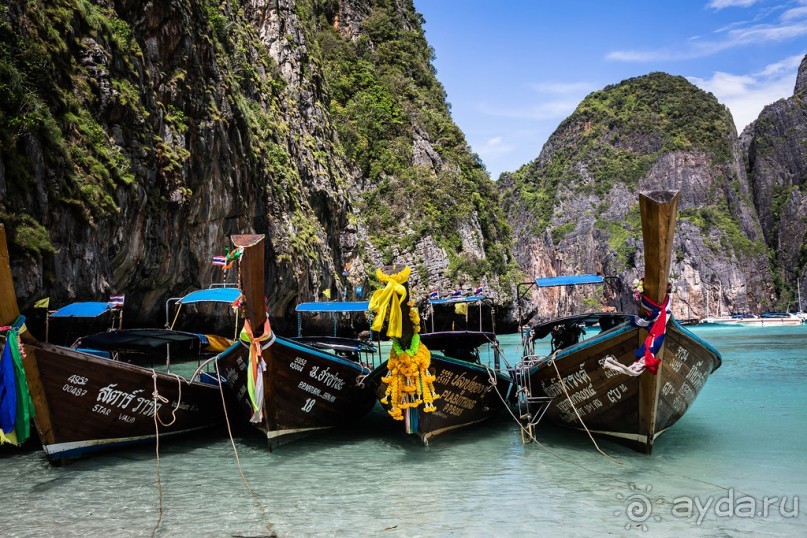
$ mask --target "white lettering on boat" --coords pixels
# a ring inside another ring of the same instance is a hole
[[[679,372],[684,363],[688,362],[689,354],[688,350],[682,347],[678,347],[675,355],[670,362],[670,366],[675,372]]]
[[[558,402],[557,407],[562,413],[574,413],[572,406],[572,404],[578,404],[583,402],[588,399],[597,397],[597,392],[593,389],[593,385],[591,384],[582,389],[569,395],[567,399],[564,394],[564,399]]]
[[[88,378],[76,375],[72,375],[68,378],[68,382],[73,384],[76,385],[84,385],[88,382]]]
[[[291,363],[289,364],[290,368],[297,371],[302,372],[307,361],[304,358],[298,357]]]
[[[706,380],[706,376],[701,369],[704,361],[698,361],[690,370],[686,377],[687,381],[689,381],[698,391],[703,386]]]
[[[672,393],[674,392],[674,388],[672,384],[668,381],[667,381],[662,388],[661,393],[664,396],[668,396]]]
[[[687,382],[683,382],[679,391],[679,394],[684,398],[686,402],[692,402],[695,398],[695,394],[691,386]]]
[[[92,410],[94,412],[103,415],[107,416],[111,413],[111,409],[110,409],[98,404],[95,404]]]
[[[598,398],[596,398],[581,406],[576,407],[578,413],[575,413],[575,409],[567,401],[559,403],[557,407],[561,413],[560,417],[564,422],[573,423],[578,421],[577,414],[582,418],[594,411],[603,407],[603,402]],[[565,403],[567,405],[560,405]]]
[[[138,402],[132,412],[137,412],[145,416],[149,417],[153,417],[156,411],[160,409],[162,405],[161,403],[156,403],[156,407],[154,400],[138,397]]]
[[[120,414],[119,415],[118,420],[125,422],[130,424],[135,422],[135,418],[129,415],[127,415],[122,413]]]
[[[345,381],[336,374],[330,372],[330,367],[326,367],[325,370],[320,371],[319,366],[312,366],[312,367],[309,373],[310,377],[322,383],[328,387],[338,391],[341,391],[345,384]]]
[[[298,388],[299,388],[311,394],[319,397],[325,400],[330,402],[334,402],[336,397],[327,392],[323,393],[319,388],[311,385],[303,381],[298,384]]]
[[[565,394],[564,387],[568,390],[576,389],[581,385],[589,384],[587,388],[591,388],[591,379],[585,369],[585,365],[580,363],[579,370],[562,378],[562,381],[554,381],[547,386],[545,379],[541,381],[542,390],[549,396],[554,397],[558,397]]]
[[[111,384],[101,389],[100,389],[96,400],[111,407],[116,407],[123,410],[128,409],[131,403],[136,399],[137,402],[131,412],[140,414],[144,416],[152,416],[163,405],[160,403],[156,403],[151,399],[141,397],[137,394],[144,392],[144,389],[138,389],[131,392],[126,392],[116,389],[117,384]]]
[[[622,396],[628,392],[628,388],[624,383],[619,386],[609,390],[606,395],[608,399],[611,403],[615,403],[621,400]]]
[[[77,397],[83,397],[87,393],[87,389],[82,389],[69,384],[65,384],[62,390],[71,394]]]

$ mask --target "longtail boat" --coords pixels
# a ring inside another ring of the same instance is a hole
[[[362,382],[371,369],[356,360],[331,352],[275,335],[272,331],[266,313],[264,290],[264,244],[262,235],[241,235],[231,237],[235,247],[243,250],[239,263],[240,285],[244,295],[245,323],[240,344],[217,357],[218,368],[232,390],[245,418],[266,436],[270,450],[302,436],[348,423],[368,413],[374,404],[374,396],[368,385]]]
[[[377,312],[373,327],[373,331],[380,331],[388,310],[390,320],[387,334],[392,338],[393,344],[389,359],[376,368],[366,381],[372,385],[381,404],[393,419],[402,421],[404,432],[416,436],[426,446],[438,435],[484,421],[506,407],[511,387],[511,379],[501,371],[498,341],[493,333],[478,331],[450,331],[420,334],[420,317],[413,301],[406,301],[409,267],[387,274],[379,269],[376,276],[388,286],[375,292],[369,306]],[[478,349],[489,346],[493,354],[492,364],[483,362]]]
[[[620,322],[620,314],[583,315],[578,318],[565,318],[534,328],[544,335],[572,330],[589,322],[601,321],[602,332],[583,341],[560,339],[549,357],[526,355],[516,369],[516,376],[528,396],[550,400],[545,417],[553,423],[589,431],[625,444],[638,451],[650,454],[656,438],[678,421],[691,406],[710,375],[721,365],[721,356],[717,350],[681,325],[672,316],[669,307],[668,285],[679,192],[654,191],[639,194],[645,259],[641,315]]]
[[[33,408],[33,419],[48,461],[56,464],[96,452],[135,444],[155,442],[158,436],[162,439],[223,424],[224,416],[219,387],[215,382],[192,381],[177,375],[157,372],[151,369],[99,357],[62,347],[40,342],[23,328],[12,281],[4,227],[0,223],[0,325],[13,323],[20,330],[10,330],[1,339],[3,346],[15,346],[19,335],[22,363]]]

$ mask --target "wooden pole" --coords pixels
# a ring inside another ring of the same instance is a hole
[[[18,317],[20,313],[17,302],[10,267],[10,259],[7,245],[5,227],[0,222],[0,325],[9,325]]]
[[[671,265],[675,225],[679,196],[678,191],[652,191],[639,194],[645,260],[644,293],[653,301],[660,305],[666,295],[669,274]],[[645,453],[651,454],[656,430],[656,413],[663,369],[660,367],[656,376],[646,371],[639,377],[639,433],[645,436]],[[663,362],[663,349],[657,355]],[[646,335],[646,331],[640,331],[642,341]]]
[[[266,315],[264,273],[264,235],[250,234],[252,235],[235,235],[231,237],[234,246],[238,248],[244,247],[240,262],[240,288],[245,298],[245,316],[249,321],[255,338],[263,335],[263,327],[266,320]]]

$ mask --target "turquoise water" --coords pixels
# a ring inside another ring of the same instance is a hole
[[[280,536],[469,536],[561,533],[565,535],[737,535],[751,531],[777,536],[804,536],[807,494],[807,326],[770,328],[696,327],[695,332],[721,350],[724,361],[683,419],[658,439],[653,456],[640,455],[608,441],[598,445],[618,463],[600,454],[585,435],[541,424],[538,444],[523,444],[517,426],[504,413],[495,421],[440,438],[426,449],[405,436],[377,409],[354,428],[299,441],[270,454],[258,435],[235,438],[241,467],[252,492],[246,488],[227,434],[196,437],[159,446],[159,464],[154,448],[134,449],[96,457],[61,468],[50,467],[38,451],[0,452],[0,465],[6,486],[0,518],[0,536],[265,536],[274,533]],[[502,336],[510,364],[518,359],[517,335]]]

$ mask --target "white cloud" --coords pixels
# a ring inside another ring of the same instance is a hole
[[[758,0],[711,0],[706,6],[713,9],[718,10],[730,7],[748,7],[756,3]]]
[[[788,21],[796,19],[801,19],[807,17],[807,7],[803,7],[793,8],[784,12],[781,17],[782,21]]]
[[[708,79],[689,77],[689,80],[701,88],[712,93],[719,101],[730,109],[736,125],[738,132],[757,118],[764,107],[780,99],[791,96],[795,85],[796,73],[800,61],[803,55],[789,57],[767,66],[759,72],[751,74],[740,75],[722,72],[716,72]]]
[[[708,56],[729,49],[741,46],[788,41],[807,35],[807,4],[801,1],[800,6],[784,11],[774,22],[760,23],[760,15],[752,21],[736,22],[713,31],[718,39],[689,38],[683,45],[672,47],[665,47],[653,50],[620,50],[609,52],[606,56],[606,60],[625,62],[642,62],[691,59]],[[708,5],[717,9],[730,6],[751,5],[755,3],[744,0],[715,0]]]
[[[759,74],[760,76],[769,77],[782,73],[788,73],[788,77],[791,72],[796,72],[803,58],[803,55],[794,55],[778,62],[776,62],[765,67]]]
[[[509,154],[514,150],[514,146],[505,142],[505,139],[501,136],[496,136],[489,139],[482,143],[478,148],[474,146],[474,150],[485,160],[491,158]]]

